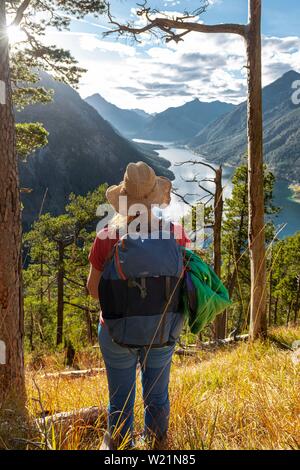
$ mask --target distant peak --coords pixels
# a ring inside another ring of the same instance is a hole
[[[93,94],[85,98],[85,100],[96,99],[99,101],[102,100],[100,101],[106,102],[106,100],[98,93],[94,93],[96,94]]]
[[[284,74],[283,74],[282,78],[286,77],[287,78],[300,78],[300,73],[299,73],[294,70],[289,70],[289,71]]]

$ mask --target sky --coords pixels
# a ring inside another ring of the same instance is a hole
[[[235,103],[243,101],[246,96],[245,47],[242,39],[234,35],[190,33],[178,44],[171,42],[167,43],[148,34],[141,35],[141,43],[114,35],[103,38],[103,32],[111,28],[105,15],[98,18],[89,15],[83,20],[73,20],[69,31],[60,32],[56,31],[48,32],[47,42],[69,49],[81,66],[87,69],[80,82],[79,92],[83,98],[98,92],[108,101],[122,108],[139,108],[151,113],[160,112],[169,107],[181,105],[196,98],[205,101],[217,100]],[[263,34],[263,84],[267,85],[292,68],[300,72],[300,0],[262,0],[263,6],[262,30]],[[247,23],[248,0],[210,0],[209,10],[197,20],[209,24],[230,22]],[[171,16],[181,13],[185,10],[194,11],[199,5],[199,0],[148,0],[149,5]],[[120,23],[130,20],[141,26],[142,19],[136,15],[136,2],[129,0],[111,0],[111,12]]]

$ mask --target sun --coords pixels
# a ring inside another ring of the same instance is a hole
[[[10,44],[15,44],[23,41],[26,40],[26,36],[24,32],[17,26],[12,25],[14,26],[9,26],[7,29],[7,33],[9,40]]]

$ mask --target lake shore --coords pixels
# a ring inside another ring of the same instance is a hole
[[[189,194],[189,202],[193,202],[196,199],[203,196],[197,184],[185,181],[193,179],[196,172],[200,178],[212,179],[212,171],[207,166],[201,165],[197,166],[197,172],[195,166],[181,164],[184,162],[195,160],[206,162],[215,168],[220,164],[216,162],[207,161],[204,156],[185,145],[176,145],[169,142],[155,141],[145,141],[142,139],[134,139],[134,144],[139,144],[144,146],[144,150],[148,149],[149,152],[156,154],[156,163],[160,157],[162,176],[164,170],[171,173],[170,177],[176,189],[180,194],[185,195]],[[295,191],[297,185],[300,190],[300,185],[295,181],[287,180],[281,175],[277,175],[274,190],[274,204],[281,208],[281,212],[272,218],[277,228],[279,228],[284,225],[284,229],[280,231],[280,238],[291,235],[300,230],[299,215],[300,191]],[[224,198],[230,197],[232,188],[232,176],[236,166],[226,163],[222,163],[223,169],[223,176]],[[213,182],[206,182],[206,187],[213,192],[215,188]],[[292,191],[291,184],[294,190],[292,195]]]

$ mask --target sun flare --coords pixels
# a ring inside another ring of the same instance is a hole
[[[7,33],[9,40],[10,44],[15,44],[24,41],[26,38],[26,36],[24,32],[17,26],[9,26],[7,29]]]

